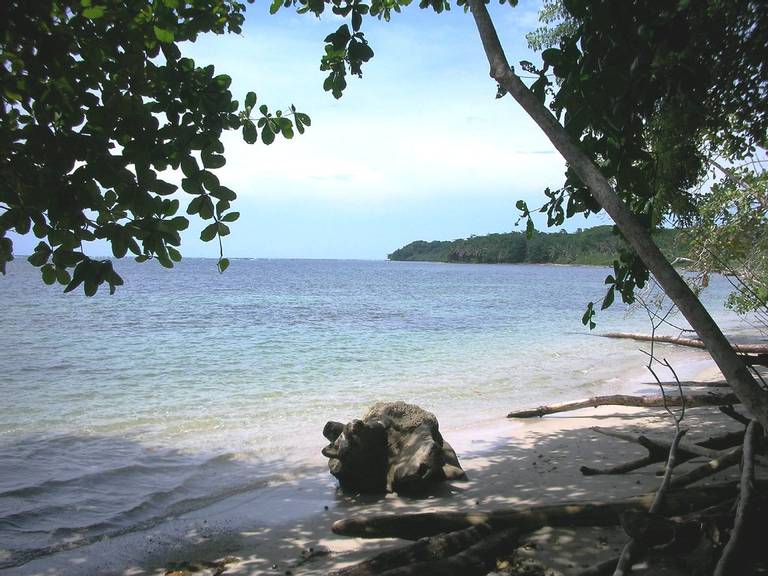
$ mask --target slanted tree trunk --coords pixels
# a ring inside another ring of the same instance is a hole
[[[611,187],[598,168],[571,138],[553,115],[510,68],[492,21],[482,0],[468,0],[490,67],[490,75],[502,88],[506,90],[538,125],[608,214],[666,293],[679,309],[701,339],[728,382],[750,413],[768,430],[768,393],[760,387],[702,304],[659,249],[648,232]]]

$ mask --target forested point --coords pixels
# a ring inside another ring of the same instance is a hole
[[[552,233],[535,231],[529,239],[524,232],[497,233],[447,241],[414,241],[388,255],[388,260],[472,263],[538,263],[600,265],[611,265],[618,257],[620,247],[625,245],[622,239],[613,233],[612,226],[604,225],[569,233],[564,230]],[[654,239],[668,258],[687,257],[689,246],[684,234],[678,229],[660,229],[654,233]]]

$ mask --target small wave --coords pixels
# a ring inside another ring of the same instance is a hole
[[[44,519],[54,523],[58,519],[73,519],[72,503],[46,506],[35,510],[22,511],[0,518],[0,534],[5,533],[7,537],[13,534],[19,537],[37,535],[55,541],[46,545],[5,550],[7,554],[0,558],[0,569],[18,567],[36,558],[88,545],[105,538],[112,538],[131,533],[147,530],[175,517],[200,510],[232,497],[265,488],[277,482],[289,480],[289,476],[282,474],[264,476],[248,482],[238,482],[205,494],[205,487],[218,486],[207,472],[209,468],[231,461],[237,457],[237,453],[226,453],[214,456],[195,466],[193,473],[166,489],[144,494],[137,504],[111,514],[90,523],[61,525],[51,531],[34,526],[34,521]],[[119,470],[157,470],[150,467],[132,465],[99,473],[84,475],[80,478],[95,477],[102,480],[119,474]]]

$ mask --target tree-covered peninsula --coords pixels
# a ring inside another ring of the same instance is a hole
[[[447,241],[413,241],[388,255],[388,260],[405,261],[423,261],[469,263],[539,263],[609,265],[617,258],[619,249],[623,242],[612,230],[612,226],[604,225],[569,233],[564,230],[552,233],[535,231],[529,239],[524,232],[497,233]],[[660,229],[654,234],[655,240],[670,259],[687,255],[687,242],[680,230]]]

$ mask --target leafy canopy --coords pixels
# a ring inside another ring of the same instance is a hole
[[[706,271],[725,272],[736,289],[729,296],[726,305],[742,315],[752,311],[757,322],[768,332],[768,172],[763,168],[764,162],[760,161],[755,164],[748,164],[735,169],[729,169],[726,179],[714,184],[699,206],[699,216],[695,226],[688,233],[697,268]]]
[[[7,232],[33,233],[40,241],[29,261],[40,269],[45,283],[60,282],[68,292],[80,286],[91,296],[105,282],[112,292],[123,282],[108,259],[96,260],[84,254],[83,244],[96,239],[107,240],[116,259],[132,253],[139,262],[155,257],[166,268],[179,261],[180,232],[188,227],[188,218],[180,213],[182,199],[190,200],[185,212],[209,222],[200,235],[203,241],[219,240],[221,272],[229,265],[221,253],[221,239],[240,214],[229,209],[237,194],[222,184],[215,172],[226,163],[221,137],[225,130],[241,130],[245,142],[271,144],[277,136],[292,138],[295,129],[302,133],[311,120],[292,106],[287,114],[257,105],[256,93],[248,92],[242,109],[230,90],[231,78],[181,55],[178,43],[195,41],[201,33],[241,33],[246,5],[235,0],[136,0],[6,0],[0,4],[0,87],[0,272],[13,257],[13,246]],[[182,170],[181,195],[168,179],[171,170]]]

